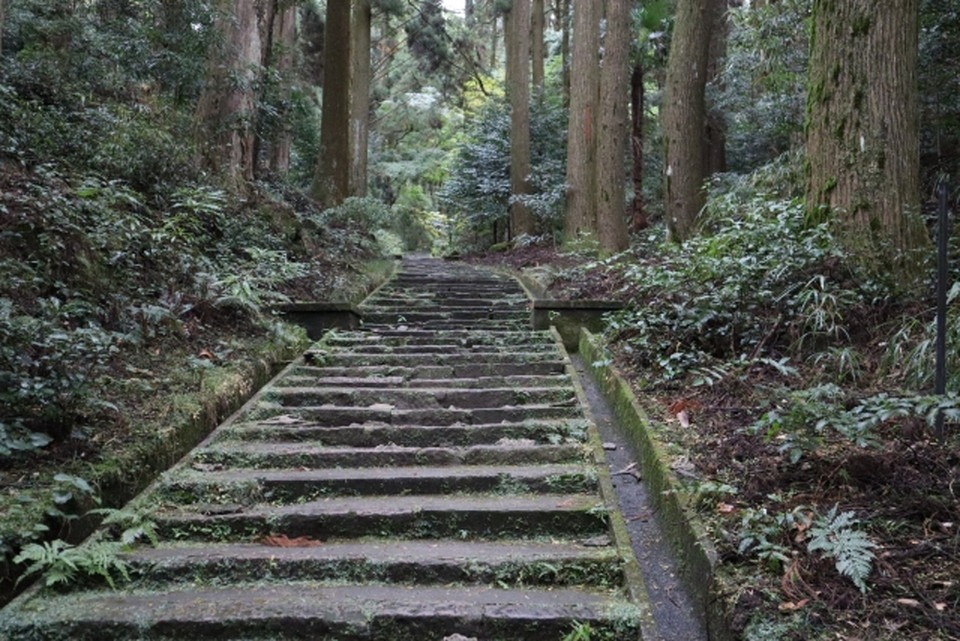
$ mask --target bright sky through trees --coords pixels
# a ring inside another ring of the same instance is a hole
[[[446,10],[460,14],[463,14],[464,10],[464,0],[443,0],[443,5]]]

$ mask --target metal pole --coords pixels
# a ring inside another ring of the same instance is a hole
[[[947,202],[947,186],[945,181],[940,184],[939,197],[937,250],[938,248],[938,265],[936,294],[937,304],[936,329],[937,333],[935,350],[936,354],[935,387],[935,394],[942,396],[946,391],[946,351],[947,317],[948,263],[948,247],[949,225]],[[944,436],[944,419],[942,411],[937,413],[935,424],[935,432],[937,439],[942,440]]]

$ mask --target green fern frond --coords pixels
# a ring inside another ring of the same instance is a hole
[[[850,579],[864,594],[867,589],[866,580],[872,570],[872,562],[875,557],[873,550],[877,546],[866,534],[853,528],[860,522],[852,511],[847,511],[837,514],[838,509],[836,505],[826,514],[817,518],[810,530],[811,538],[807,547],[809,552],[820,551],[825,558],[835,559],[835,567],[840,574]]]

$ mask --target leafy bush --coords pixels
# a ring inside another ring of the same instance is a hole
[[[510,199],[510,148],[510,125],[509,106],[505,101],[491,99],[486,103],[470,126],[447,180],[437,197],[448,210],[465,219],[473,230],[485,229],[493,223],[506,224]],[[531,105],[531,173],[529,179],[531,193],[522,199],[538,217],[542,231],[551,232],[559,228],[562,221],[562,206],[565,193],[566,141],[566,111],[548,101],[534,101]]]
[[[766,193],[755,191],[755,183],[744,181],[741,189],[711,197],[706,223],[712,231],[678,246],[650,237],[634,256],[611,259],[606,265],[620,265],[629,304],[623,311],[612,316],[608,331],[620,342],[635,366],[649,369],[655,379],[676,380],[725,360],[751,362],[764,355],[779,363],[779,355],[814,351],[845,336],[845,326],[865,313],[867,303],[884,298],[886,288],[845,263],[843,250],[825,225],[809,226],[801,203],[793,200],[771,200]]]

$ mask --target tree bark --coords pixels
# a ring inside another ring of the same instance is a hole
[[[198,103],[197,116],[197,132],[200,145],[200,163],[203,168],[215,173],[220,173],[231,189],[240,190],[254,178],[257,100],[256,87],[259,78],[262,58],[261,43],[257,10],[254,0],[221,0],[215,26],[221,37],[220,45],[214,47],[210,58],[205,85]]]
[[[561,65],[563,106],[569,110],[570,104],[571,77],[570,74],[571,54],[570,56],[571,34],[571,12],[570,0],[557,0],[559,7],[559,19],[561,30]]]
[[[663,104],[661,108],[665,154],[665,212],[669,238],[681,243],[695,233],[698,215],[705,202],[705,194],[703,188],[706,151],[706,119],[705,92],[714,0],[678,0],[671,44],[667,65]]]
[[[707,104],[705,171],[705,178],[727,170],[726,151],[726,122],[723,112],[711,104]],[[727,0],[713,0],[715,6],[712,11],[713,24],[710,31],[710,44],[707,68],[707,85],[717,82],[721,74],[726,56],[729,28],[727,18]]]
[[[631,211],[631,229],[636,232],[647,228],[649,224],[646,213],[643,192],[644,168],[644,151],[645,141],[644,132],[645,110],[645,77],[642,56],[637,56],[631,75],[631,145],[632,167],[631,175],[633,191]]]
[[[595,134],[599,85],[599,40],[600,2],[581,2],[573,3],[573,47],[571,65],[570,113],[567,153],[567,187],[564,233],[566,242],[575,242],[582,237],[593,237],[596,233],[596,145]]]
[[[532,84],[538,101],[543,97],[545,78],[545,45],[544,41],[545,27],[545,9],[544,0],[532,0],[531,15],[531,44]]]
[[[353,74],[351,80],[350,134],[351,146],[351,169],[350,192],[351,196],[364,197],[367,193],[367,186],[370,98],[372,77],[371,58],[371,22],[372,16],[370,0],[354,0],[351,38]]]
[[[270,136],[265,142],[266,149],[265,160],[267,170],[281,176],[289,171],[292,135],[287,124],[287,106],[290,94],[291,76],[295,61],[298,38],[298,12],[296,6],[284,3],[279,0],[273,0],[264,7],[262,14],[263,26],[261,33],[264,40],[264,50],[263,67],[274,69],[279,80],[279,127],[269,132]]]
[[[351,57],[350,31],[351,27],[351,14],[350,1],[328,1],[325,30],[323,102],[321,116],[321,152],[313,188],[313,195],[324,207],[336,207],[350,194],[351,161],[350,157],[351,143],[350,129]]]
[[[531,169],[530,108],[530,0],[514,0],[512,8],[505,17],[505,40],[507,47],[507,86],[511,108],[510,159],[510,178],[513,201],[510,205],[511,232],[513,236],[532,235],[536,232],[536,221],[528,206],[515,198],[527,195],[530,191],[528,181]]]
[[[603,42],[603,59],[600,74],[596,177],[597,189],[597,234],[600,250],[605,253],[615,253],[625,250],[629,243],[625,221],[626,143],[628,135],[629,63],[631,27],[630,13],[632,0],[607,0],[606,31]]]
[[[918,0],[847,0],[843,2],[814,1],[808,94],[807,151],[809,170],[806,197],[807,212],[812,223],[828,220],[837,222],[847,244],[860,259],[881,270],[898,270],[916,274],[922,264],[909,254],[929,243],[919,212],[919,112],[916,80],[918,47]]]

